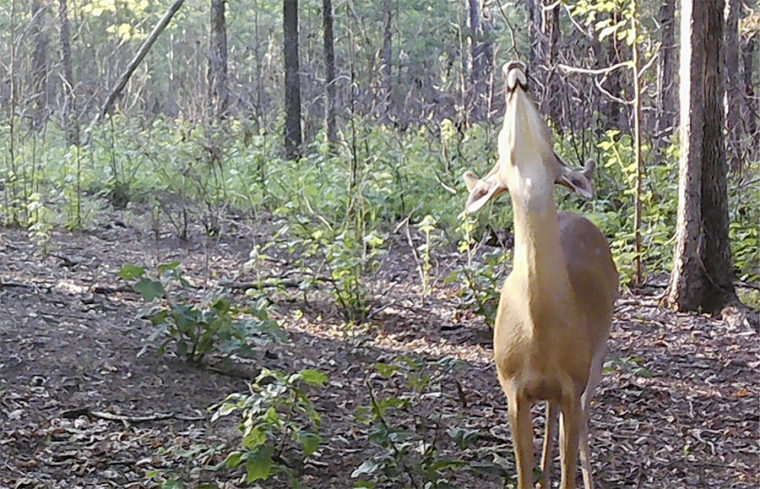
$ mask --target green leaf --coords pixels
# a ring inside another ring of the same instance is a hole
[[[183,489],[186,487],[186,483],[184,481],[177,479],[170,479],[165,482],[162,486],[163,489]]]
[[[242,452],[231,452],[225,460],[224,465],[228,468],[232,469],[236,468],[243,462],[244,458]]]
[[[479,439],[481,434],[479,430],[471,430],[459,428],[454,428],[449,430],[449,434],[453,439],[456,443],[460,449],[466,449],[473,445]]]
[[[328,382],[329,378],[326,374],[317,370],[311,369],[305,369],[300,372],[301,378],[304,382],[310,385],[324,387],[327,382]]]
[[[269,407],[263,416],[265,422],[271,425],[277,426],[281,426],[282,422],[281,418],[275,407]]]
[[[365,488],[368,489],[375,489],[377,485],[375,482],[369,481],[358,481],[354,486],[355,489]]]
[[[246,461],[246,469],[247,471],[246,482],[254,482],[258,480],[265,480],[270,477],[273,464],[272,457],[272,449],[266,446],[262,446],[256,451],[249,454]]]
[[[385,378],[389,378],[401,369],[399,366],[386,363],[382,362],[378,362],[375,367],[379,374]]]
[[[142,278],[134,287],[135,290],[142,295],[145,300],[151,301],[164,295],[164,287],[160,282],[147,278]]]
[[[303,450],[306,455],[312,455],[319,447],[322,441],[322,437],[317,434],[306,432],[302,432],[299,436],[300,441],[303,446]]]
[[[180,263],[179,261],[174,261],[169,263],[163,264],[161,264],[157,267],[159,274],[163,274],[168,271],[177,269],[179,267]]]
[[[244,447],[250,450],[256,449],[258,447],[265,444],[267,440],[267,434],[263,431],[259,429],[254,427],[248,432],[243,441]]]
[[[119,274],[124,280],[132,280],[141,277],[145,274],[145,269],[146,268],[134,265],[128,264],[122,267]]]

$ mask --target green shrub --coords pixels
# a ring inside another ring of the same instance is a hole
[[[268,316],[265,300],[260,300],[257,304],[241,309],[232,303],[227,292],[223,290],[212,291],[199,300],[193,297],[190,283],[185,277],[178,261],[158,266],[158,280],[147,276],[145,268],[126,264],[119,273],[123,279],[134,282],[134,288],[149,305],[142,311],[142,316],[148,318],[155,328],[138,355],[144,354],[149,347],[158,342],[160,352],[164,351],[168,344],[174,344],[177,355],[193,362],[200,362],[208,353],[219,352],[225,355],[238,354],[250,356],[255,353],[254,347],[274,341],[283,341],[286,336],[275,320]]]
[[[223,465],[229,469],[245,468],[247,484],[267,480],[280,474],[286,476],[292,487],[300,487],[298,475],[294,469],[294,458],[300,459],[302,465],[303,459],[314,454],[319,448],[323,438],[319,434],[322,420],[308,394],[309,387],[324,387],[328,380],[327,374],[308,369],[292,374],[264,369],[251,386],[251,394],[234,393],[214,408],[213,421],[232,414],[239,414],[241,421],[238,427],[242,435],[241,445],[227,455]]]

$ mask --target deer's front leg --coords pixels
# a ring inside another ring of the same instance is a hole
[[[530,409],[530,401],[526,398],[513,393],[508,393],[509,413],[510,425],[513,438],[514,449],[518,472],[518,489],[534,489],[533,478],[534,458],[533,435],[532,419]]]

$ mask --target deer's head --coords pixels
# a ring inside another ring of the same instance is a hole
[[[466,211],[475,212],[493,198],[508,190],[516,201],[529,208],[544,205],[548,202],[553,203],[553,184],[560,184],[572,189],[585,198],[593,198],[594,190],[590,178],[594,170],[594,162],[590,161],[582,172],[568,167],[553,150],[552,134],[527,92],[528,77],[523,63],[514,61],[506,64],[503,68],[506,98],[506,110],[502,129],[499,135],[498,144],[499,159],[489,174],[481,180],[470,170],[463,175],[470,194],[466,206]]]

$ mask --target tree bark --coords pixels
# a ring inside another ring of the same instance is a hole
[[[334,41],[332,0],[323,0],[323,43],[326,71],[325,89],[326,95],[326,133],[327,139],[332,151],[338,144],[337,136],[335,99],[336,97],[335,74],[335,62]]]
[[[753,82],[753,75],[755,67],[753,63],[757,37],[757,33],[753,33],[744,39],[742,52],[744,95],[742,120],[745,122],[745,133],[752,138],[754,143],[749,145],[750,147],[748,158],[752,158],[758,154],[758,146],[760,146],[760,133],[757,126],[758,114],[757,103],[755,99],[756,94]]]
[[[48,92],[48,59],[47,57],[49,41],[46,28],[46,13],[48,9],[48,5],[42,0],[33,0],[32,7],[31,35],[34,40],[34,48],[32,60],[32,70],[31,74],[32,82],[32,95],[34,102],[33,128],[41,128],[47,118]]]
[[[739,171],[741,167],[741,128],[739,119],[742,94],[740,89],[739,64],[739,17],[741,5],[740,0],[725,0],[725,27],[724,36],[725,70],[724,74],[725,88],[726,147],[730,168]]]
[[[208,86],[209,91],[208,97],[211,113],[217,121],[226,118],[229,107],[228,74],[228,60],[227,37],[225,9],[226,0],[211,0],[211,9],[209,51]]]
[[[477,102],[480,98],[481,92],[481,81],[483,77],[482,69],[483,61],[483,47],[480,38],[482,34],[481,26],[480,5],[479,0],[468,0],[468,11],[471,45],[471,60],[472,65],[470,73],[471,91],[472,89],[473,100]]]
[[[656,132],[655,143],[659,149],[664,141],[672,134],[677,113],[676,100],[678,83],[676,66],[677,58],[675,39],[675,0],[663,0],[659,12],[659,21],[661,33],[661,45],[659,50],[656,103]]]
[[[487,82],[493,61],[493,48],[487,38],[489,29],[482,14],[483,10],[480,0],[468,0],[468,15],[471,44],[470,48],[471,54],[470,87],[469,93],[470,103],[469,110],[470,114],[468,118],[473,121],[482,120],[485,112],[484,108],[488,106]]]
[[[381,68],[382,84],[382,103],[381,105],[383,113],[381,115],[381,119],[387,119],[393,113],[392,94],[392,21],[393,17],[392,10],[392,0],[384,0],[383,8],[384,12],[383,42],[382,49],[382,64]]]
[[[723,137],[723,89],[721,44],[723,27],[723,2],[719,0],[683,0],[681,9],[681,105],[681,140],[682,154],[680,164],[677,240],[673,269],[666,299],[674,307],[681,310],[716,312],[735,297],[728,230],[728,214],[725,151]]]
[[[129,79],[147,53],[184,2],[184,0],[175,0],[147,38],[143,43],[135,56],[132,60],[111,91],[96,119],[94,122],[98,122],[104,118],[108,113],[126,85]]]
[[[59,0],[59,9],[60,39],[62,63],[62,90],[64,95],[63,100],[63,106],[61,114],[62,121],[62,125],[66,134],[67,141],[69,145],[79,144],[78,125],[71,115],[75,113],[74,83],[73,76],[70,28],[70,24],[68,16],[67,0]]]
[[[486,118],[488,118],[493,108],[494,100],[494,49],[492,35],[492,20],[487,9],[487,4],[488,0],[482,0],[481,9],[481,26],[482,32],[481,39],[483,47],[482,54],[483,63],[482,68],[482,72],[484,87],[486,94]]]
[[[285,79],[285,107],[286,111],[285,134],[285,147],[286,157],[291,160],[297,159],[300,155],[300,147],[302,143],[301,120],[301,106],[299,68],[298,8],[298,0],[283,0],[284,51]]]
[[[541,102],[541,111],[549,116],[557,129],[561,130],[562,126],[561,117],[562,113],[560,93],[561,89],[555,68],[558,58],[560,35],[560,3],[553,0],[546,0],[547,5],[542,8],[542,34],[545,64],[544,69],[544,93]]]
[[[643,283],[642,248],[642,238],[641,234],[642,222],[642,197],[644,170],[641,152],[641,90],[639,48],[637,40],[638,34],[638,0],[632,0],[631,4],[633,21],[632,25],[634,42],[632,46],[633,64],[634,98],[633,111],[633,140],[634,158],[636,166],[636,181],[634,199],[635,213],[634,217],[635,257],[635,282],[637,286]]]

